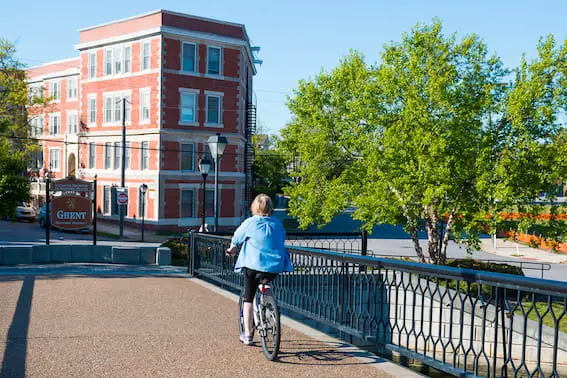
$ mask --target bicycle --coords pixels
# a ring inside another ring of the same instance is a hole
[[[254,318],[254,326],[260,337],[264,354],[269,361],[274,361],[277,357],[279,351],[281,334],[280,319],[280,314],[278,305],[270,285],[269,286],[266,281],[257,286],[259,289],[256,294],[253,302]],[[239,328],[240,334],[244,334],[243,302],[244,291],[241,292],[239,304]]]

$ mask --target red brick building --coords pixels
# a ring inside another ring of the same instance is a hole
[[[203,180],[198,168],[199,158],[209,153],[206,141],[212,135],[219,132],[228,139],[228,145],[220,162],[219,181],[219,227],[236,226],[246,213],[251,197],[251,136],[255,129],[255,107],[253,103],[252,81],[255,71],[253,51],[244,25],[159,10],[150,13],[79,30],[78,58],[50,63],[27,70],[30,96],[43,95],[52,99],[48,105],[30,108],[30,124],[43,145],[43,155],[37,158],[38,177],[42,177],[48,168],[53,179],[73,175],[89,181],[98,176],[97,208],[102,219],[114,220],[119,218],[115,190],[120,185],[122,148],[121,143],[123,112],[126,125],[126,183],[129,199],[126,221],[132,223],[141,221],[140,184],[148,185],[145,216],[147,224],[162,228],[183,228],[200,225],[203,202]],[[213,216],[214,171],[212,168],[207,181],[207,217]],[[127,108],[123,111],[123,98]]]

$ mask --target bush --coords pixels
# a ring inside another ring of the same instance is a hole
[[[182,243],[179,238],[171,238],[160,245],[163,247],[167,247],[171,249],[172,257],[172,265],[181,266],[187,266],[188,250],[188,243]]]

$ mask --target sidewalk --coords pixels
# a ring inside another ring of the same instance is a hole
[[[144,232],[144,242],[161,243],[166,241],[171,238],[178,237],[182,233],[173,233],[170,235],[158,235],[155,231],[146,229]],[[101,232],[107,236],[113,235],[118,241],[119,239],[119,225],[111,224],[99,221],[97,224],[97,234],[101,236]],[[138,242],[142,240],[141,233],[141,227],[136,227],[124,226],[124,241],[132,241]]]
[[[567,263],[567,254],[559,253],[555,253],[541,249],[532,248],[524,244],[517,243],[507,239],[496,239],[496,248],[494,248],[493,239],[481,239],[481,250],[484,252],[504,257],[522,261],[558,264]]]
[[[282,329],[282,342],[279,362],[270,362],[266,360],[258,343],[250,347],[242,345],[238,339],[236,302],[209,289],[197,279],[188,279],[186,275],[163,277],[132,271],[136,267],[122,267],[112,274],[102,272],[67,272],[57,271],[44,275],[0,275],[0,296],[3,300],[0,309],[0,376],[82,376],[159,377],[212,376],[219,377],[300,376],[367,377],[418,376],[418,374],[353,347],[339,340],[322,340],[287,326]]]

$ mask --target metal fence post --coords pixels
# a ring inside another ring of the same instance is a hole
[[[195,237],[195,231],[193,230],[189,230],[188,235],[188,258],[187,256],[188,262],[188,273],[192,276],[194,275],[195,261],[195,245],[194,241]]]

